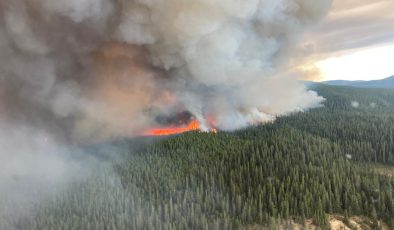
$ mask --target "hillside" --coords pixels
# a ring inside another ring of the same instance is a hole
[[[351,81],[339,80],[327,81],[321,83],[328,85],[341,86],[346,86],[362,88],[394,88],[394,76],[392,76],[381,80],[363,81]]]
[[[337,222],[358,224],[354,220],[367,220],[372,230],[378,228],[381,220],[394,228],[394,177],[381,172],[375,165],[390,170],[394,165],[394,90],[364,89],[318,85],[314,88],[327,99],[324,107],[280,118],[274,123],[250,128],[231,133],[220,132],[216,134],[193,132],[149,142],[132,149],[134,142],[122,141],[126,153],[118,154],[116,148],[109,148],[108,152],[99,154],[114,159],[111,164],[99,165],[89,179],[73,183],[65,191],[34,208],[30,217],[0,219],[0,229],[198,229],[276,229],[283,220],[293,220],[289,225],[312,225],[328,230],[334,214]],[[357,100],[359,107],[351,106]]]

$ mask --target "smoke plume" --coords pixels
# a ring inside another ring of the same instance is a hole
[[[186,111],[194,115],[206,129],[213,125],[224,130],[232,130],[256,123],[269,121],[278,116],[318,106],[323,99],[313,92],[305,90],[304,86],[286,72],[286,64],[293,46],[301,37],[303,31],[326,14],[331,4],[331,0],[138,0],[0,0],[0,122],[35,128],[53,134],[54,138],[71,141],[91,141],[139,134],[145,129],[157,124],[156,117]]]

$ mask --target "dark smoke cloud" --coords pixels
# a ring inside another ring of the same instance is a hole
[[[277,116],[318,106],[322,99],[313,92],[307,92],[299,82],[283,73],[284,67],[293,43],[297,41],[305,28],[322,17],[331,5],[331,0],[219,0],[215,1],[207,0],[190,1],[182,0],[64,0],[59,1],[45,0],[0,0],[0,119],[3,123],[23,125],[45,130],[60,139],[72,141],[98,140],[138,134],[144,129],[155,124],[157,115],[189,111],[204,124],[207,116],[214,116],[220,129],[230,130],[273,119]]]
[[[138,135],[153,126],[165,124],[181,124],[197,117],[204,128],[209,128],[206,119],[214,119],[219,129],[231,130],[262,122],[272,121],[278,116],[318,106],[323,99],[313,92],[305,90],[304,86],[286,72],[286,63],[295,42],[301,39],[302,32],[325,14],[331,4],[329,0],[123,0],[0,0],[0,217],[24,215],[18,213],[56,193],[53,189],[60,189],[90,171],[91,159],[81,161],[76,155],[89,155],[72,144],[89,144],[105,140]]]

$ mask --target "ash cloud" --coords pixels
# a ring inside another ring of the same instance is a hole
[[[89,144],[105,140],[142,134],[144,130],[165,122],[178,123],[171,116],[186,113],[179,119],[197,118],[207,130],[211,125],[224,130],[233,130],[257,123],[273,121],[276,117],[318,106],[324,100],[314,92],[308,91],[293,77],[286,73],[287,60],[292,55],[292,48],[302,37],[303,31],[324,16],[331,4],[330,0],[167,0],[0,0],[0,196],[9,199],[5,205],[1,199],[0,215],[19,215],[27,206],[36,204],[37,199],[46,199],[67,184],[88,173],[91,160],[81,160],[77,157],[66,158],[64,154],[73,144]],[[20,204],[20,209],[14,209],[16,204]]]
[[[297,81],[286,73],[286,64],[295,43],[301,39],[303,31],[323,17],[331,6],[331,0],[252,0],[244,1],[236,0],[198,1],[174,0],[114,0],[110,1],[100,0],[0,0],[0,121],[12,129],[13,125],[32,127],[50,133],[55,139],[70,142],[83,142],[137,135],[143,130],[157,124],[157,116],[189,110],[207,129],[211,124],[205,120],[212,116],[218,129],[232,130],[256,123],[270,121],[281,115],[318,106],[324,100],[313,92],[308,91]]]

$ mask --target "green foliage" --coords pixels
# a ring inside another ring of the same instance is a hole
[[[112,170],[102,170],[86,182],[74,184],[70,189],[37,209],[34,216],[24,219],[1,221],[9,229],[237,229],[256,224],[274,229],[278,227],[281,219],[312,219],[322,229],[329,228],[327,213],[342,214],[346,216],[364,215],[393,224],[394,212],[394,178],[378,174],[369,166],[371,161],[394,165],[393,131],[394,127],[394,91],[384,90],[368,90],[320,86],[316,89],[327,98],[326,106],[307,112],[281,118],[275,123],[230,133],[221,132],[217,134],[193,132],[163,140],[132,152],[121,162],[115,163]],[[351,107],[351,101],[359,101],[360,107]]]
[[[338,143],[344,151],[355,160],[394,165],[394,90],[384,89],[360,89],[344,87],[332,87],[323,85],[315,88],[320,94],[326,98],[325,107],[313,110],[307,113],[301,113],[278,120],[283,125],[289,125],[301,131],[307,132],[317,136],[329,139],[332,142]],[[358,107],[352,106],[352,102],[358,102]]]

